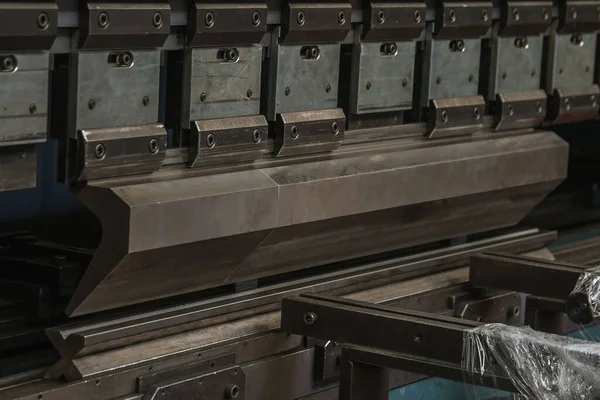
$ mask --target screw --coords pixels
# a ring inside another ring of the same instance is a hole
[[[325,89],[327,93],[331,92],[332,89],[330,84],[327,84]]]
[[[36,104],[32,104],[34,103],[30,104],[29,108],[29,112],[32,114],[36,112],[37,108]]]
[[[346,14],[344,10],[341,10],[338,15],[338,23],[341,25],[345,24],[346,20]]]
[[[514,43],[515,47],[525,49],[529,48],[528,47],[528,41],[526,37],[519,37],[515,39]]]
[[[337,121],[336,121],[332,123],[332,132],[335,136],[336,135],[339,133],[339,125]]]
[[[101,12],[98,17],[98,23],[100,27],[100,28],[104,29],[108,27],[109,23],[109,17],[107,13],[105,12]]]
[[[207,97],[206,93],[201,93],[200,98],[200,99],[203,103],[207,98]]]
[[[366,84],[366,89],[369,90],[371,89],[372,85],[372,84],[369,80]]]
[[[441,112],[441,119],[443,123],[449,122],[448,121],[448,117],[447,110],[446,112],[445,110]]]
[[[546,20],[548,20],[550,16],[548,9],[544,8],[542,11],[543,15],[543,19]]]
[[[405,87],[409,86],[408,85],[408,79],[406,78],[404,78],[402,82],[402,86]]]
[[[1,67],[3,72],[12,72],[16,70],[18,64],[16,58],[13,56],[6,56],[4,57],[0,57]]]
[[[297,126],[295,125],[291,127],[291,135],[292,139],[296,140],[299,136],[299,130]]]
[[[305,24],[305,15],[304,11],[299,11],[297,15],[297,24],[301,26]]]
[[[415,10],[414,13],[413,18],[414,16],[414,20],[417,24],[418,23],[421,21],[421,17],[420,10]]]
[[[440,76],[439,76],[437,77],[436,78],[436,83],[439,84],[440,84],[442,80]]]
[[[481,118],[480,111],[478,107],[476,107],[475,109],[474,107],[473,113],[475,120],[479,120]]]
[[[143,104],[144,106],[148,106],[150,101],[149,97],[148,96],[144,96],[143,100]]]
[[[206,144],[209,148],[213,148],[215,145],[215,138],[213,134],[208,134],[206,137]]]
[[[40,29],[44,30],[48,28],[49,26],[49,16],[47,13],[43,12],[39,14],[37,18],[37,24]]]
[[[88,103],[88,107],[91,111],[92,110],[96,107],[96,103],[94,99],[90,99]]]
[[[448,18],[450,22],[455,22],[456,20],[456,14],[455,10],[451,9],[449,12],[449,14]]]
[[[104,144],[98,144],[95,148],[95,157],[98,159],[102,159],[104,158],[106,154],[106,150]]]
[[[572,19],[577,19],[577,11],[575,7],[574,6],[571,10],[571,13]]]
[[[238,397],[239,393],[239,387],[234,384],[230,384],[225,387],[224,393],[226,398],[229,399],[235,399]]]
[[[159,143],[157,139],[154,138],[150,140],[149,145],[149,149],[150,153],[154,154],[158,153],[159,149]]]
[[[537,102],[536,105],[536,109],[538,113],[542,113],[543,112],[543,108],[541,102]]]
[[[465,49],[465,44],[463,40],[452,40],[449,45],[451,50],[454,51],[463,52]]]
[[[290,95],[291,91],[290,87],[286,87],[285,90],[285,95],[288,96]]]
[[[214,14],[211,12],[207,12],[205,15],[205,26],[210,28],[214,26]]]
[[[481,19],[485,22],[487,22],[489,18],[488,14],[487,9],[483,9],[481,12]]]
[[[259,129],[255,129],[253,132],[253,139],[254,143],[260,143],[262,139],[261,137],[261,133]]]
[[[520,18],[520,14],[518,8],[514,8],[513,11],[513,17],[515,21],[518,21]]]
[[[252,24],[255,26],[259,26],[261,22],[261,16],[260,12],[256,11],[254,11],[252,15]]]
[[[246,94],[248,98],[251,98],[253,94],[253,91],[250,89],[248,89]]]
[[[508,105],[507,108],[508,114],[509,116],[513,116],[514,115],[514,111],[512,105]]]
[[[582,47],[584,44],[583,38],[581,34],[576,34],[571,37],[571,41],[574,45]]]
[[[307,312],[309,313],[304,314],[303,319],[306,325],[313,325],[317,319],[317,315],[316,314],[312,312]]]
[[[418,333],[414,336],[414,340],[416,343],[420,343],[421,342],[423,338],[421,334],[419,333]]]
[[[130,52],[122,52],[117,55],[116,61],[117,65],[121,66],[122,67],[130,67],[133,65],[134,59],[133,54]]]
[[[157,28],[161,28],[163,24],[163,17],[161,13],[160,12],[156,12],[153,16],[153,25]]]
[[[385,20],[385,14],[384,10],[379,10],[377,15],[377,19],[380,24],[383,24]]]
[[[229,48],[231,49],[226,49],[224,53],[224,57],[225,61],[230,62],[237,62],[239,59],[239,50],[236,48]]]
[[[569,111],[571,108],[570,100],[569,98],[565,98],[564,101],[564,105],[566,110]]]
[[[591,104],[592,102],[592,107],[595,108],[596,108],[597,104],[596,97],[593,95],[591,95],[590,98]]]

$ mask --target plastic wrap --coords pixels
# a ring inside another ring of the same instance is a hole
[[[463,351],[463,369],[466,383],[478,384],[478,378],[486,374],[504,375],[508,377],[517,390],[522,394],[523,399],[542,400],[600,399],[600,344],[567,337],[538,332],[528,327],[516,327],[499,324],[486,324],[465,332]]]
[[[571,294],[567,303],[568,307],[567,311],[570,317],[576,322],[589,323],[592,319],[600,316],[600,267],[595,267],[586,270],[581,274]]]

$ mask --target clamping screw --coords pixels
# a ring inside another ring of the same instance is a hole
[[[214,135],[214,134],[211,133],[206,136],[206,144],[209,148],[213,148],[215,146],[216,142]]]
[[[150,153],[155,154],[157,154],[159,151],[159,143],[157,139],[155,138],[154,138],[150,140],[149,145],[149,149]]]
[[[253,140],[256,144],[260,143],[262,139],[261,135],[261,131],[259,129],[255,129],[253,132]]]
[[[130,67],[132,66],[134,61],[134,57],[132,53],[130,52],[122,52],[117,55],[116,60],[116,64],[121,67]]]
[[[161,13],[160,12],[156,12],[153,16],[153,25],[157,28],[161,28],[163,24],[163,17]]]
[[[16,70],[18,63],[17,64],[17,59],[13,56],[3,56],[5,57],[0,57],[0,64],[3,72],[12,72]]]
[[[449,12],[448,18],[450,22],[455,22],[456,20],[456,14],[455,10],[451,9]]]
[[[103,29],[107,28],[109,24],[109,15],[105,12],[101,12],[98,16],[98,25]]]
[[[418,9],[414,11],[414,15],[413,15],[415,23],[419,23],[421,22],[421,18],[420,9],[419,11]]]
[[[307,312],[309,313],[304,314],[303,319],[306,325],[313,325],[316,321],[317,320],[317,316],[316,314],[312,312]]]
[[[50,21],[49,16],[47,13],[43,12],[39,14],[37,18],[37,24],[40,29],[44,30],[48,28],[50,24]]]
[[[336,121],[332,123],[332,125],[331,129],[333,134],[336,135],[338,134],[340,130],[339,129],[339,125],[337,121]]]
[[[105,158],[106,154],[106,149],[104,144],[100,143],[95,148],[95,156],[97,159],[101,159]]]
[[[528,39],[525,37],[516,37],[514,43],[515,47],[523,49],[527,49],[528,47]]]
[[[305,58],[310,59],[316,59],[319,57],[320,53],[320,48],[317,46],[307,46],[302,48],[303,53]]]
[[[461,52],[465,51],[465,44],[463,40],[459,39],[460,40],[452,40],[450,43],[450,49],[453,51],[457,52]]]
[[[481,12],[481,19],[485,22],[487,22],[489,18],[487,9],[483,9]]]
[[[230,62],[237,62],[239,59],[239,50],[236,48],[232,48],[225,50],[224,55],[224,57],[225,61]]]
[[[513,17],[515,21],[518,21],[520,18],[520,13],[518,8],[514,8],[513,11]]]
[[[294,140],[298,139],[299,135],[299,130],[297,126],[295,125],[293,126],[292,126],[290,131],[291,137]]]
[[[550,14],[547,8],[544,8],[542,11],[543,15],[543,19],[546,20],[548,20],[550,18]]]
[[[306,20],[305,21],[305,17],[306,19],[304,11],[299,11],[297,15],[297,24],[301,26],[304,25]]]
[[[207,12],[205,15],[205,26],[210,28],[214,26],[214,14],[211,12]]]
[[[338,22],[341,26],[342,25],[346,23],[346,14],[344,10],[340,10],[340,12],[338,14]]]
[[[233,384],[229,384],[225,387],[224,394],[227,400],[228,399],[236,399],[238,396],[240,391],[238,385]]]
[[[384,10],[379,10],[377,15],[377,19],[380,24],[383,24],[385,20],[385,14]]]
[[[252,24],[255,26],[259,26],[261,22],[261,16],[260,12],[256,11],[254,11],[252,15]]]

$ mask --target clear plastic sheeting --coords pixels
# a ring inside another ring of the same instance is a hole
[[[580,294],[584,296],[587,300],[587,307],[591,313],[591,318],[595,318],[600,316],[600,267],[594,267],[584,271],[579,278],[571,294],[573,296]],[[584,310],[580,310],[580,312],[584,312]]]
[[[513,385],[521,394],[520,398],[536,400],[600,399],[600,344],[572,338],[539,332],[527,327],[516,327],[500,324],[487,324],[471,329],[465,333],[463,352],[463,368],[466,382],[476,385],[484,375],[508,376]],[[470,398],[478,398],[474,391]]]

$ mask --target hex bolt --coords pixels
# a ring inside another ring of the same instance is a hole
[[[455,22],[456,20],[456,13],[454,9],[451,9],[449,12],[448,18],[450,22]]]
[[[255,26],[259,26],[261,22],[261,16],[260,12],[256,11],[254,11],[252,15],[252,24]]]
[[[546,20],[548,20],[550,18],[550,14],[547,8],[544,8],[542,11],[543,15],[543,19]]]
[[[485,22],[487,22],[489,18],[489,17],[487,9],[483,9],[481,12],[481,19]]]
[[[96,107],[96,101],[94,99],[90,99],[88,103],[88,107],[91,111],[92,110]]]
[[[342,25],[346,23],[346,14],[344,10],[340,10],[340,12],[338,14],[338,22],[341,26]]]
[[[416,23],[420,23],[421,21],[421,14],[419,9],[415,10],[413,16],[414,20]]]
[[[290,95],[291,91],[290,87],[286,87],[285,90],[285,95],[288,96]]]
[[[295,125],[291,127],[290,134],[292,139],[294,140],[298,139],[299,135],[299,130],[297,126]]]
[[[215,135],[211,133],[206,136],[206,144],[209,148],[213,148],[215,145],[216,141],[214,136]]]
[[[18,63],[17,64],[17,59],[13,56],[3,56],[5,57],[0,57],[0,61],[1,67],[3,72],[12,72],[16,70]]]
[[[317,318],[317,316],[316,314],[312,312],[307,312],[309,313],[304,314],[303,319],[306,325],[312,325],[316,322]]]
[[[155,138],[154,138],[150,140],[149,145],[149,149],[150,153],[155,154],[157,154],[159,151],[159,143],[157,139]]]
[[[448,121],[448,117],[447,110],[446,112],[445,110],[441,112],[441,119],[443,123],[447,123]]]
[[[514,115],[514,111],[512,105],[508,105],[507,107],[507,111],[509,116],[513,116]]]
[[[516,22],[517,21],[520,19],[520,15],[519,10],[518,8],[514,8],[513,11],[513,18]]]
[[[163,16],[160,12],[156,12],[153,16],[153,25],[157,28],[161,28],[163,24]]]
[[[249,98],[251,98],[253,94],[253,91],[250,89],[248,89],[246,95]]]
[[[385,14],[384,10],[379,10],[377,16],[377,21],[381,24],[383,24],[385,21]]]
[[[339,129],[339,125],[337,121],[333,121],[331,129],[333,134],[336,135],[338,134],[340,130]]]
[[[541,114],[543,111],[543,107],[541,103],[542,102],[537,102],[536,105],[536,111]]]
[[[103,29],[107,28],[109,24],[109,15],[105,12],[101,12],[98,16],[98,25]]]
[[[205,26],[210,28],[214,26],[214,14],[210,11],[205,14]]]
[[[32,103],[32,105],[31,103],[29,107],[29,111],[32,115],[33,114],[37,111],[37,107],[36,104]]]
[[[478,107],[475,107],[473,111],[473,113],[475,120],[479,120],[481,118],[480,111]]]
[[[306,19],[304,11],[299,11],[297,15],[297,24],[301,26],[305,24]]]
[[[260,143],[262,139],[261,135],[261,131],[259,129],[255,129],[253,132],[253,140],[256,144]]]
[[[327,93],[331,92],[332,88],[330,84],[327,84],[325,88],[326,93]]]
[[[238,396],[240,391],[238,385],[233,384],[229,384],[225,386],[224,393],[226,399],[236,399]]]
[[[101,144],[96,145],[95,150],[95,157],[98,159],[102,159],[105,157],[106,153],[106,149],[104,144],[100,143]]]
[[[49,16],[47,13],[43,12],[39,14],[38,15],[37,20],[37,24],[40,29],[44,30],[48,28],[50,24],[50,21]]]
[[[203,103],[207,98],[207,97],[206,93],[201,93],[200,98],[200,99]]]
[[[144,96],[143,100],[143,104],[144,106],[148,106],[150,101],[149,97],[148,96]]]

